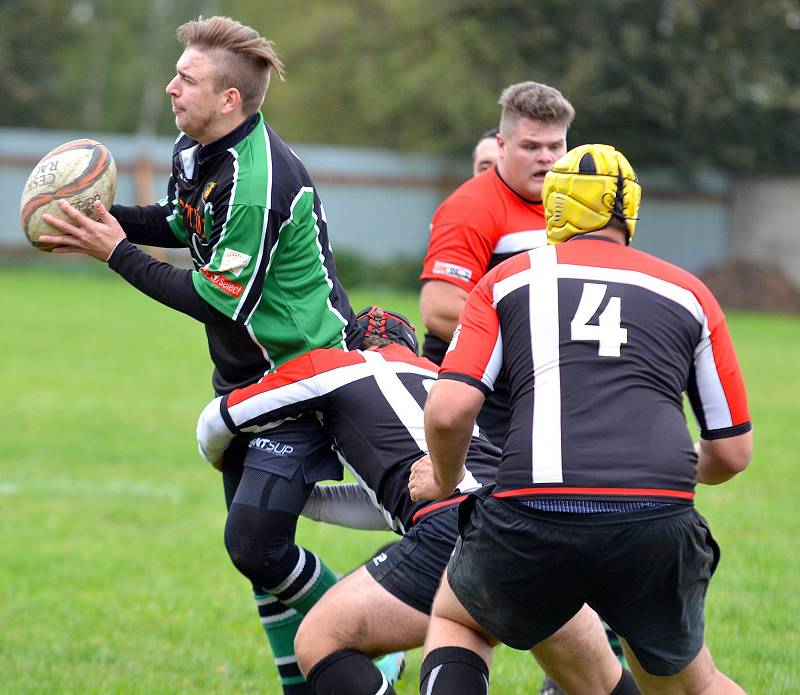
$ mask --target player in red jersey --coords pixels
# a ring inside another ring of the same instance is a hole
[[[546,243],[544,216],[541,200],[541,188],[545,175],[556,160],[566,152],[566,132],[574,117],[574,108],[555,88],[533,82],[524,82],[506,87],[500,98],[502,108],[499,132],[496,139],[499,151],[497,165],[465,182],[442,203],[432,219],[429,245],[422,272],[421,309],[423,322],[428,330],[423,347],[423,355],[437,364],[441,363],[467,295],[488,270],[512,255]],[[502,444],[507,416],[507,395],[499,388],[477,422],[494,444]]]
[[[641,190],[628,161],[609,145],[586,145],[573,150],[554,166],[543,187],[549,242],[569,242],[521,254],[492,270],[469,296],[452,344],[426,406],[426,434],[435,470],[435,482],[421,486],[412,471],[410,488],[413,498],[439,497],[449,491],[462,470],[464,439],[501,368],[507,371],[513,396],[511,418],[495,490],[483,499],[470,498],[461,511],[460,538],[434,605],[422,671],[422,690],[429,695],[484,693],[491,647],[499,641],[531,651],[567,692],[584,693],[576,645],[559,639],[559,629],[590,604],[621,637],[637,683],[645,693],[743,693],[740,687],[717,670],[704,640],[704,596],[720,554],[707,524],[693,507],[695,483],[719,484],[746,468],[752,453],[752,432],[744,385],[724,316],[712,293],[691,273],[629,247],[637,217]],[[686,391],[700,429],[700,441],[693,446],[681,405]],[[636,691],[623,677],[615,686],[610,673],[607,691],[616,695]]]

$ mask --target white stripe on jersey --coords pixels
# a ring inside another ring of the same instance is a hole
[[[273,165],[269,135],[265,122],[262,127],[265,141],[265,160],[267,164],[267,190],[262,223],[261,238],[258,255],[254,266],[257,270],[260,265],[263,255],[270,210],[272,205]],[[236,320],[249,294],[258,273],[253,272],[249,281],[242,295],[232,318]],[[228,150],[234,155],[234,161],[237,165],[234,174],[234,189],[231,196],[228,213],[230,215],[233,208],[234,195],[238,174],[238,157],[235,150],[232,148]],[[252,315],[252,311],[246,322],[248,325]],[[272,257],[273,247],[270,251],[270,263]],[[256,342],[261,348],[265,352],[263,346]],[[251,332],[251,337],[255,340],[255,336]],[[259,305],[257,301],[253,310]]]
[[[531,334],[531,350],[535,380],[532,435],[532,482],[537,483],[563,483],[561,440],[561,411],[557,259],[555,246],[529,252],[531,267],[527,273],[530,284],[530,299],[529,303]]]
[[[376,382],[381,392],[417,445],[420,450],[427,452],[428,450],[425,438],[424,428],[423,411],[412,395],[405,387],[397,376],[395,367],[396,363],[387,362],[381,355],[373,351],[363,351],[363,356],[371,365],[370,367]]]
[[[515,232],[503,235],[498,240],[493,251],[494,254],[514,254],[540,247],[545,246],[547,242],[546,229]]]
[[[281,408],[324,395],[349,383],[373,376],[374,368],[371,364],[363,362],[326,371],[262,393],[256,394],[237,404],[229,407],[228,412],[236,427],[258,416]],[[414,373],[435,379],[436,373],[428,369],[403,362],[388,362],[375,353],[364,351],[362,355],[375,355],[385,362],[387,371],[393,374],[402,373]],[[264,424],[241,428],[246,432],[259,432],[265,429]],[[419,407],[398,379],[398,383],[419,410]]]
[[[334,446],[334,451],[342,464],[353,476],[358,484],[366,493],[370,501],[373,505],[383,517],[390,528],[405,536],[406,530],[400,519],[391,515],[382,504],[378,502],[376,491],[369,487],[367,483],[360,475],[357,470],[349,461],[344,454],[339,448]]]
[[[700,396],[707,429],[711,430],[732,427],[733,421],[726,396],[722,386],[713,353],[707,321],[704,318],[701,339],[694,353],[696,383]]]
[[[694,294],[690,291],[672,283],[637,271],[600,267],[565,264],[559,264],[557,268],[558,277],[598,281],[606,283],[617,283],[633,285],[655,293],[681,306],[700,324],[704,323],[705,317],[702,307]]]
[[[489,388],[494,390],[494,384],[502,366],[502,333],[498,329],[498,335],[492,352],[482,376],[481,381]]]
[[[309,188],[312,194],[312,216],[314,220],[315,240],[319,252],[318,257],[329,291],[326,300],[327,308],[342,322],[341,337],[341,348],[346,351],[348,350],[346,341],[348,336],[346,334],[348,321],[332,303],[330,292],[333,288],[333,281],[328,272],[325,262],[324,251],[320,242],[320,234],[319,219],[313,209],[314,204],[313,199],[314,194],[312,189]],[[322,216],[323,222],[325,222],[324,210],[320,200],[320,209]],[[328,252],[333,255],[332,248],[328,240]]]

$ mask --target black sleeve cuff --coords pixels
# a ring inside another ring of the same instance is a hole
[[[455,372],[440,372],[438,375],[438,379],[449,379],[465,383],[476,388],[482,392],[486,396],[488,396],[494,391],[480,380],[466,374]]]
[[[753,427],[749,421],[748,422],[738,425],[726,428],[711,430],[701,430],[700,437],[708,441],[722,439],[743,434],[750,431]]]

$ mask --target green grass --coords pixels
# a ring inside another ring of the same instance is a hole
[[[49,258],[36,268],[0,266],[2,309],[0,391],[3,397],[0,427],[0,693],[33,694],[279,693],[279,689],[246,583],[232,567],[221,541],[225,515],[219,475],[198,457],[193,437],[196,415],[211,396],[209,363],[201,325],[149,300],[97,264],[86,266]],[[698,506],[709,520],[723,549],[723,559],[709,595],[707,637],[719,666],[752,692],[773,695],[800,692],[796,658],[800,651],[797,540],[800,536],[795,431],[800,395],[800,319],[737,313],[730,322],[749,388],[756,433],[756,453],[750,470],[728,485],[700,490]],[[362,561],[387,538],[384,534],[350,532],[303,522],[299,541],[320,553],[333,568],[344,572]],[[536,693],[541,675],[527,655],[500,649],[492,673],[493,693]],[[416,296],[385,291],[351,293],[354,307],[380,302],[420,322]],[[420,655],[415,649],[399,693],[416,693]]]

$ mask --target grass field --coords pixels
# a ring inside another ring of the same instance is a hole
[[[0,266],[0,293],[2,297],[0,470],[0,693],[120,694],[231,693],[280,693],[247,584],[230,565],[221,539],[225,516],[219,475],[199,459],[194,442],[195,417],[210,397],[210,365],[200,324],[148,300],[98,264],[86,266],[47,258],[39,268]],[[709,594],[707,638],[719,666],[754,695],[800,694],[800,587],[797,428],[800,411],[800,319],[736,313],[729,320],[748,384],[756,433],[756,454],[749,470],[727,486],[700,489],[698,505],[710,522],[724,555]],[[334,569],[346,571],[367,558],[388,536],[301,523],[300,542],[320,552]],[[500,649],[492,673],[493,693],[537,693],[541,674],[526,655]],[[385,291],[351,293],[354,307],[381,302],[418,320],[417,297]],[[415,650],[399,693],[416,693],[420,650]]]

